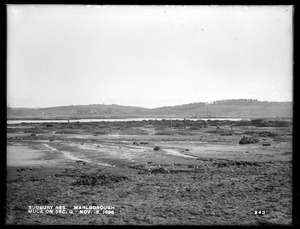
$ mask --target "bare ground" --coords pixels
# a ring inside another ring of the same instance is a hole
[[[162,126],[160,121],[149,124],[141,122],[115,123],[80,123],[26,124],[12,125],[8,128],[7,153],[7,224],[61,224],[166,225],[266,225],[274,224],[290,225],[292,221],[292,132],[291,127],[270,127],[236,126],[231,130],[229,126],[223,125],[219,131],[215,127],[199,128]],[[69,210],[79,205],[88,206],[115,206],[114,214],[28,214],[28,206],[64,206]],[[242,145],[237,143],[244,136],[259,138],[259,143]],[[266,211],[266,214],[258,215],[253,211]],[[154,151],[154,146],[160,146],[160,150]],[[270,146],[262,146],[267,142]]]

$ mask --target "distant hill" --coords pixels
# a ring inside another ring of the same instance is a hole
[[[143,117],[155,117],[159,118],[176,117],[180,118],[223,117],[241,117],[245,118],[268,117],[284,117],[291,118],[293,106],[292,102],[271,102],[243,99],[239,99],[237,100],[222,100],[211,103],[204,103],[200,102],[174,106],[169,106],[150,109],[146,108],[130,106],[113,105],[101,105],[97,104],[89,105],[80,105],[64,106],[44,108],[7,108],[8,119],[67,119],[94,118],[120,118]]]

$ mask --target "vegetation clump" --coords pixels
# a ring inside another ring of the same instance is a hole
[[[124,176],[118,176],[110,174],[91,174],[89,175],[81,175],[77,181],[72,184],[75,185],[89,185],[93,186],[96,185],[107,185],[107,184],[120,182],[126,180],[128,180],[128,178]]]
[[[243,137],[239,142],[239,144],[250,144],[259,142],[260,141],[256,138],[252,137],[247,137],[243,136]]]

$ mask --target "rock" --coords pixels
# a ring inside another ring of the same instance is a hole
[[[158,151],[162,149],[158,146],[155,146],[154,149],[156,151]]]
[[[250,144],[259,142],[260,141],[256,138],[252,137],[246,137],[244,136],[239,142],[239,144]]]
[[[271,146],[271,144],[269,143],[263,143],[262,146]]]
[[[140,144],[148,144],[148,142],[140,142]]]
[[[34,134],[32,134],[29,136],[36,137],[36,134],[32,133]]]

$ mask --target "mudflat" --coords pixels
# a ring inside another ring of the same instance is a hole
[[[280,125],[265,125],[230,121],[214,122],[205,127],[198,121],[150,120],[148,121],[111,122],[67,123],[25,123],[8,125],[7,134],[7,224],[73,224],[118,225],[279,225],[290,225],[292,221],[292,123],[288,122]],[[74,211],[74,206],[113,206],[114,214],[81,214]],[[29,206],[65,206],[67,214],[28,213]],[[252,143],[239,144],[243,137],[257,139]],[[73,210],[73,214],[69,214],[69,210]]]

